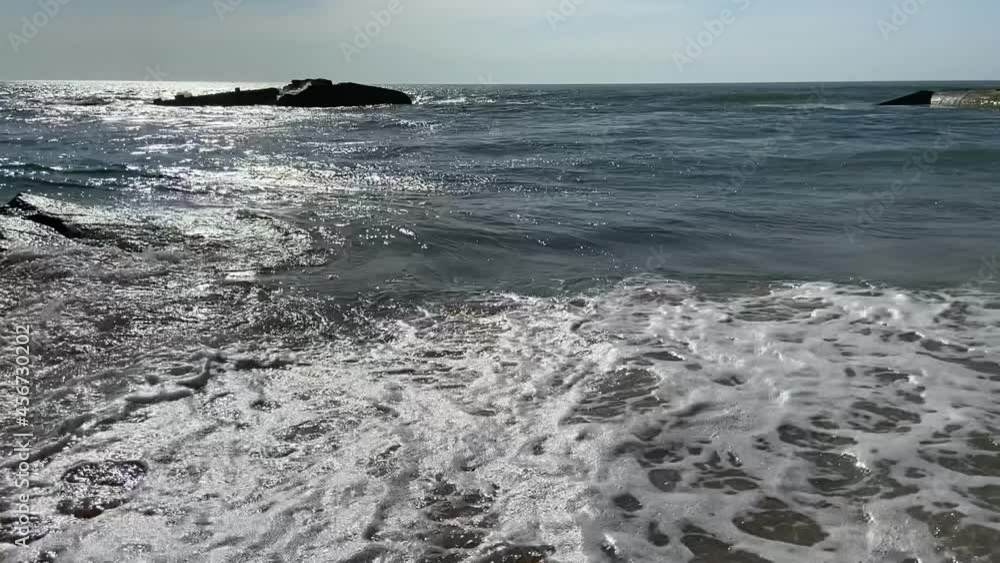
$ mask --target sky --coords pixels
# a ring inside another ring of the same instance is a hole
[[[429,83],[641,83],[1000,80],[999,34],[1000,2],[992,0],[283,0],[2,0],[0,12],[0,80],[41,79],[252,81],[280,82],[299,77],[327,77],[335,80],[386,84]]]

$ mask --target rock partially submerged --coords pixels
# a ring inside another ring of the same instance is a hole
[[[878,105],[893,106],[927,106],[973,108],[1000,109],[1000,88],[991,90],[973,90],[951,91],[920,91],[898,98],[884,102]]]
[[[76,206],[37,196],[18,194],[8,203],[0,208],[0,250],[7,248],[20,247],[59,245],[90,237],[104,239],[103,234],[80,224],[74,219],[82,214]]]
[[[321,79],[295,80],[283,89],[277,101],[277,105],[291,107],[336,107],[378,105],[409,105],[413,102],[408,95],[402,92],[390,89],[359,84],[350,82],[335,84],[331,80]]]
[[[264,105],[306,108],[322,108],[382,105],[412,105],[412,99],[405,93],[391,89],[348,82],[336,84],[326,79],[306,79],[293,81],[282,89],[272,88],[249,90],[236,89],[235,91],[197,96],[184,93],[179,94],[173,99],[154,99],[154,104],[164,106],[215,106],[230,107]]]
[[[0,202],[0,263],[6,258],[5,253],[54,249],[116,248],[129,253],[148,252],[159,261],[197,260],[220,269],[230,283],[242,283],[260,269],[279,267],[292,261],[297,264],[317,259],[310,253],[314,243],[308,232],[278,218],[249,210],[223,211],[213,207],[184,207],[158,206],[154,209],[128,205],[90,205],[84,200],[72,202],[21,193],[5,205]],[[189,382],[192,389],[202,385],[197,378]],[[143,403],[145,398],[139,397],[134,402]]]
[[[895,99],[880,103],[879,105],[886,106],[895,106],[904,105],[908,106],[913,105],[930,105],[934,95],[934,91],[924,90],[925,91],[920,91]]]
[[[5,205],[0,205],[0,249],[5,247],[59,244],[71,241],[87,244],[112,244],[128,250],[138,250],[159,239],[164,235],[140,218],[121,211],[111,212],[94,209],[41,196],[20,193]]]
[[[165,100],[161,99],[154,100],[154,105],[171,106],[215,106],[230,107],[264,105],[274,105],[280,92],[277,88],[258,89],[245,91],[238,88],[234,91],[207,95],[195,96],[185,92],[177,94],[174,99]]]
[[[100,238],[99,233],[77,223],[74,218],[85,214],[77,206],[43,197],[20,193],[13,198],[6,206],[0,208],[0,216],[15,219],[20,219],[32,224],[47,227],[66,238],[72,239],[89,238]],[[3,232],[0,232],[0,238],[6,238]]]

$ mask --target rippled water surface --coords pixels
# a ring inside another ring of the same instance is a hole
[[[270,108],[163,108],[148,103],[155,96],[233,88],[230,84],[0,82],[0,202],[22,193],[66,216],[74,231],[0,214],[0,341],[3,347],[0,553],[9,561],[406,562],[1000,562],[1000,295],[998,288],[1000,112],[874,106],[875,102],[934,85],[405,86],[417,103],[409,107],[321,110]],[[30,428],[23,427],[14,370],[18,327],[30,327]],[[28,534],[22,534],[15,434],[31,434]]]

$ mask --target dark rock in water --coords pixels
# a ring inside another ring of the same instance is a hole
[[[881,103],[878,105],[889,106],[895,106],[904,105],[908,106],[919,105],[929,106],[934,95],[934,91],[920,91],[915,93]]]
[[[64,244],[68,242],[65,238],[49,228],[21,217],[0,215],[0,250],[8,250],[15,247],[26,247],[36,245],[43,245],[48,246]]]
[[[379,87],[363,85],[349,82],[336,84],[326,79],[306,79],[293,81],[282,89],[270,88],[243,91],[239,89],[228,92],[195,96],[182,92],[171,99],[156,99],[153,104],[163,106],[214,106],[229,107],[271,105],[287,107],[314,108],[347,107],[393,104],[398,105],[412,104],[410,97],[403,92]]]
[[[277,105],[289,107],[340,107],[395,104],[396,105],[408,105],[413,103],[410,97],[403,92],[379,87],[363,85],[349,82],[337,84],[325,79],[308,79],[294,81],[283,89],[277,101]]]
[[[178,241],[178,233],[164,229],[125,209],[114,209],[90,207],[56,200],[45,197],[21,193],[5,205],[0,205],[0,247],[5,248],[79,243],[93,245],[109,244],[130,251],[141,250],[150,246],[161,246]]]
[[[84,519],[94,518],[106,511],[120,506],[129,501],[129,493],[139,485],[148,471],[148,465],[139,461],[105,461],[80,463],[71,468],[63,475],[64,491],[69,496],[58,503],[57,510],[62,513]]]
[[[236,90],[229,92],[198,96],[193,96],[186,93],[177,94],[173,99],[160,99],[154,100],[154,105],[169,106],[219,106],[228,107],[266,105],[273,105],[278,97],[280,91],[276,88],[269,88],[244,91],[238,88]]]
[[[73,222],[73,217],[81,215],[80,208],[43,197],[29,195],[22,193],[17,195],[5,206],[0,208],[0,215],[8,217],[16,217],[51,229],[66,238],[73,239],[94,237],[97,233]]]

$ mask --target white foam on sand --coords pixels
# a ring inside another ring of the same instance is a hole
[[[919,293],[813,284],[730,298],[705,296],[689,285],[660,280],[633,280],[600,294],[553,300],[506,295],[428,309],[423,314],[375,322],[381,338],[291,345],[272,339],[146,356],[132,368],[158,377],[130,390],[134,397],[165,397],[89,434],[39,470],[39,478],[56,484],[65,469],[84,459],[142,459],[150,471],[128,503],[86,523],[67,517],[37,546],[72,551],[80,560],[263,561],[415,561],[449,552],[477,562],[504,546],[534,546],[558,562],[620,561],[938,561],[944,554],[960,561],[991,561],[1000,547],[996,495],[1000,482],[1000,447],[993,440],[998,415],[1000,307],[994,297],[965,293]],[[56,485],[38,500],[43,513],[60,499]],[[440,539],[458,530],[469,535],[463,542]]]

